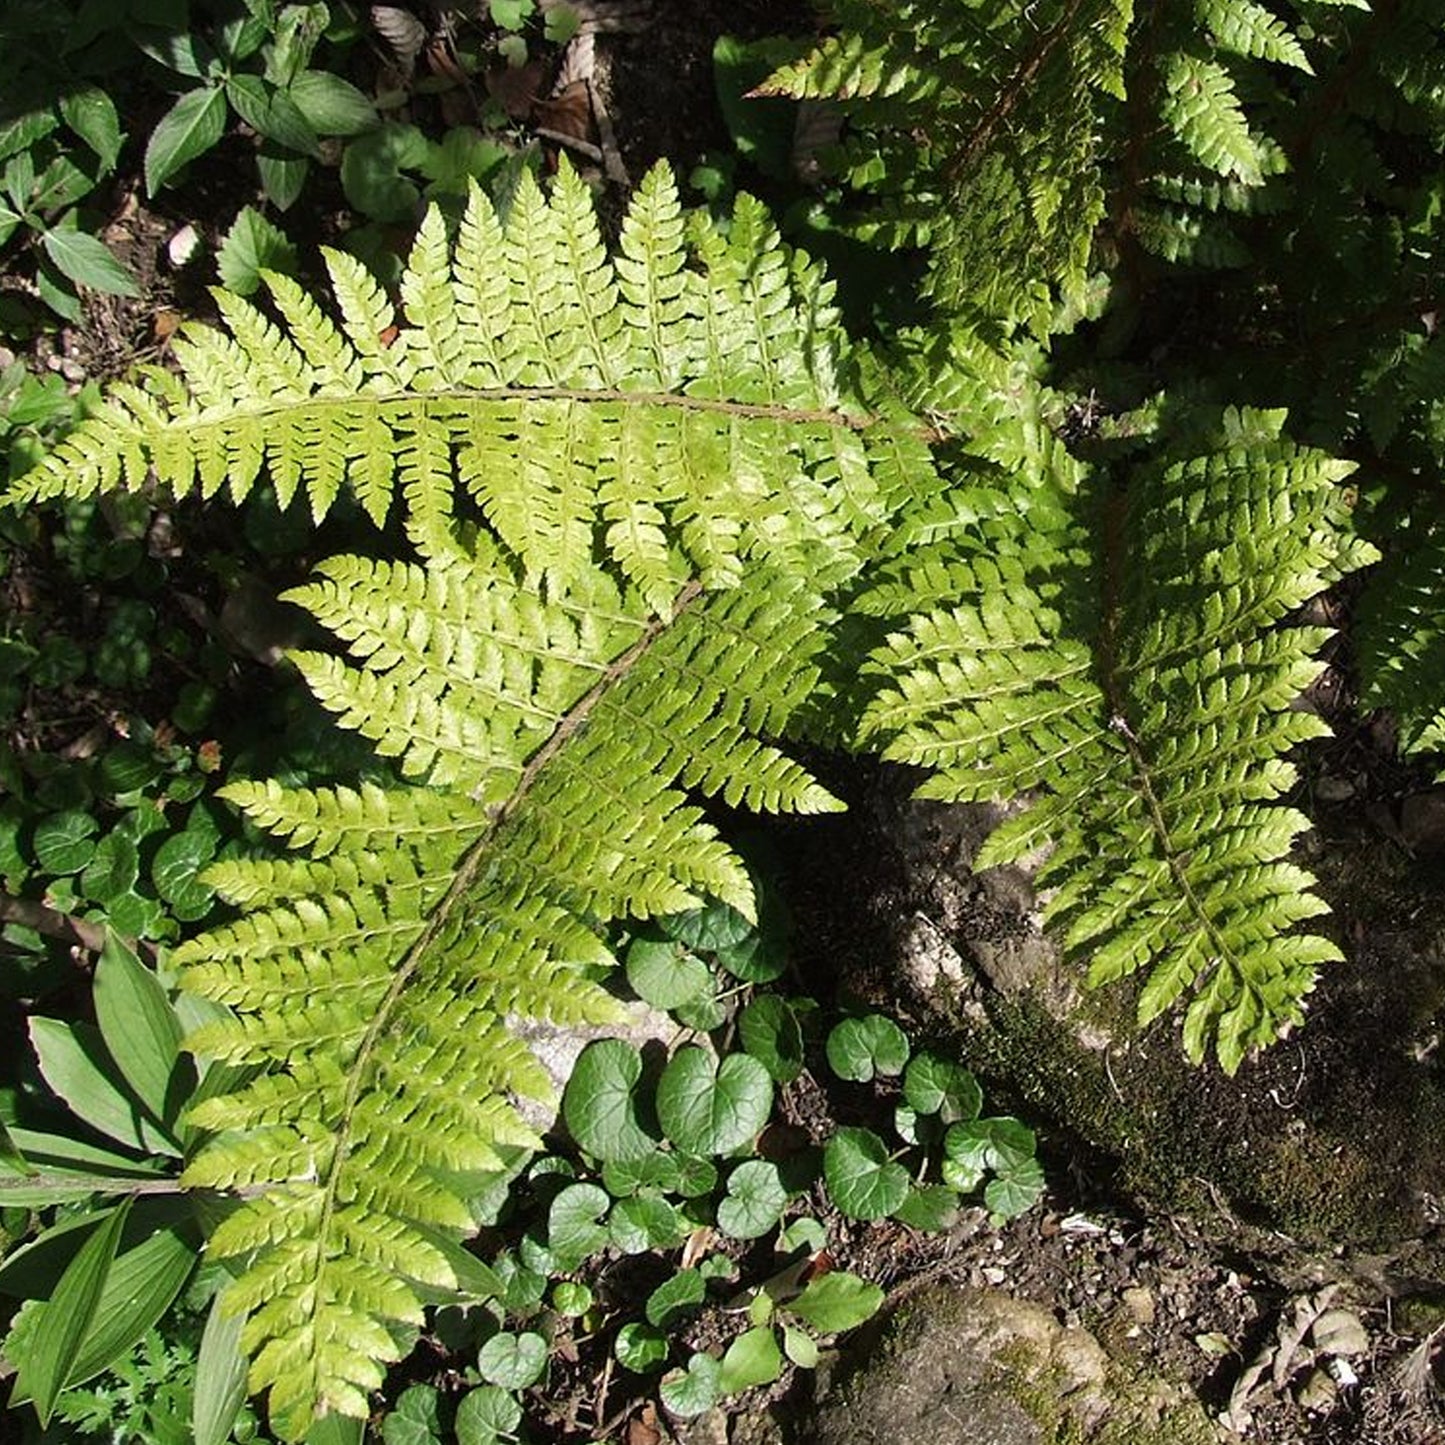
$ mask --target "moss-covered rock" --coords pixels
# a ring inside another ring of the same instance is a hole
[[[890,1445],[903,1440],[937,1445],[1212,1445],[1221,1438],[1196,1400],[1178,1385],[1141,1375],[1113,1360],[1091,1333],[1060,1326],[1046,1310],[996,1291],[935,1285],[901,1305],[861,1357],[840,1363],[804,1437],[816,1445]]]

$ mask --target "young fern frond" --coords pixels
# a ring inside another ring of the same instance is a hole
[[[330,558],[292,595],[345,649],[297,653],[295,661],[321,703],[394,762],[399,781],[350,789],[235,782],[226,795],[295,854],[219,862],[210,877],[239,915],[174,951],[185,989],[232,1010],[194,1035],[191,1047],[245,1071],[234,1091],[196,1104],[190,1119],[212,1135],[187,1166],[184,1183],[241,1195],[208,1241],[211,1254],[238,1262],[227,1306],[244,1314],[253,1390],[268,1392],[273,1429],[293,1441],[327,1411],[359,1416],[431,1302],[468,1293],[482,1268],[460,1248],[478,1181],[512,1146],[536,1144],[512,1104],[550,1084],[512,1026],[517,1020],[606,1021],[615,1005],[599,983],[608,922],[688,909],[710,896],[752,912],[749,874],[704,817],[702,801],[808,813],[839,804],[775,744],[813,691],[838,592],[873,552],[902,496],[929,475],[920,426],[895,405],[888,424],[845,395],[829,288],[815,268],[784,249],[760,205],[742,198],[727,235],[685,224],[672,178],[660,167],[645,180],[622,227],[620,258],[608,260],[585,187],[565,165],[549,198],[525,179],[504,222],[475,190],[453,245],[436,211],[422,222],[401,287],[402,317],[357,262],[330,257],[338,322],[282,277],[269,278],[276,316],[220,294],[226,333],[194,327],[178,350],[184,377],[147,373],[16,490],[26,498],[150,484],[243,496],[265,476],[283,501],[303,491],[319,516],[347,486],[377,521],[400,505],[414,559]]]
[[[1318,964],[1340,956],[1332,942],[1292,928],[1326,909],[1308,890],[1313,880],[1285,857],[1305,818],[1272,802],[1294,781],[1287,749],[1327,730],[1317,716],[1291,706],[1320,669],[1312,659],[1326,632],[1278,624],[1340,573],[1371,559],[1371,548],[1344,538],[1340,480],[1350,468],[1282,440],[1280,415],[1231,413],[1212,444],[1133,468],[1123,480],[1060,463],[1010,512],[985,499],[973,517],[921,544],[904,534],[886,584],[862,595],[859,610],[904,623],[872,656],[879,689],[864,713],[860,740],[888,756],[934,770],[922,793],[954,801],[1029,801],[1026,810],[994,831],[976,863],[985,868],[1047,851],[1037,875],[1067,949],[1086,960],[1096,985],[1144,973],[1137,1009],[1141,1026],[1185,1000],[1184,1048],[1196,1062],[1211,1045],[1227,1072],[1300,1016]],[[909,616],[910,592],[932,605]]]

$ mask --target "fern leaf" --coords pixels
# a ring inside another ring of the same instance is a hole
[[[1141,1026],[1185,1000],[1184,1043],[1196,1061],[1210,1044],[1227,1072],[1299,1017],[1317,965],[1339,955],[1331,942],[1289,930],[1323,910],[1304,872],[1284,860],[1305,818],[1272,803],[1294,779],[1286,750],[1327,730],[1319,719],[1291,706],[1316,673],[1322,629],[1279,627],[1289,611],[1370,553],[1344,537],[1340,480],[1350,468],[1282,440],[1279,415],[1231,415],[1212,449],[1134,471],[1121,498],[1099,478],[1069,508],[1031,507],[1020,520],[1000,516],[924,550],[919,591],[934,602],[874,654],[880,689],[866,711],[862,735],[893,757],[935,769],[925,793],[962,802],[1032,797],[1031,807],[996,830],[978,857],[980,868],[1011,862],[1051,844],[1038,879],[1052,890],[1045,915],[1063,926],[1066,948],[1087,958],[1095,985],[1142,973]],[[1020,557],[1007,588],[999,586],[998,558]],[[896,591],[870,599],[875,614],[898,608]]]
[[[1221,49],[1237,55],[1276,62],[1313,74],[1312,69],[1300,40],[1279,17],[1254,0],[1196,0],[1195,13],[1199,22],[1208,28]]]
[[[423,219],[400,286],[402,314],[354,259],[329,257],[337,320],[283,277],[269,279],[273,312],[218,295],[227,330],[196,329],[181,342],[182,377],[144,372],[19,488],[32,497],[145,484],[150,470],[176,491],[247,493],[263,476],[321,516],[346,487],[378,523],[399,507],[412,554],[407,560],[332,557],[291,597],[336,639],[294,659],[319,701],[396,765],[393,781],[308,790],[237,781],[225,795],[292,852],[227,858],[208,875],[237,914],[173,954],[187,991],[216,1006],[189,1046],[240,1071],[232,1091],[196,1103],[190,1122],[209,1136],[189,1161],[186,1184],[239,1195],[207,1247],[238,1265],[226,1304],[244,1316],[253,1390],[267,1393],[274,1432],[295,1441],[324,1413],[359,1415],[427,1303],[466,1297],[471,1180],[535,1141],[514,1106],[552,1086],[513,1025],[541,1018],[571,1024],[609,1020],[607,924],[697,906],[707,895],[752,912],[750,875],[706,819],[701,802],[812,813],[839,806],[778,743],[814,695],[840,592],[862,569],[905,496],[938,492],[916,420],[894,400],[876,416],[839,379],[853,374],[823,274],[784,246],[760,205],[742,198],[731,226],[686,227],[670,175],[650,175],[622,226],[620,257],[607,257],[584,185],[565,168],[549,195],[525,178],[503,221],[475,188],[453,243],[438,213]]]
[[[1259,149],[1250,132],[1229,73],[1221,64],[1181,51],[1167,58],[1164,77],[1166,93],[1162,117],[1189,153],[1217,174],[1235,177],[1249,184],[1261,184],[1264,172]]]

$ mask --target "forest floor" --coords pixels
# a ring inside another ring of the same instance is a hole
[[[1038,1120],[1050,1183],[1043,1205],[998,1228],[982,1209],[967,1212],[951,1232],[930,1237],[891,1221],[869,1226],[829,1217],[832,1262],[884,1285],[893,1304],[938,1280],[1001,1289],[1047,1307],[1062,1324],[1090,1329],[1118,1355],[1191,1386],[1216,1416],[1232,1412],[1243,1438],[1261,1445],[1428,1445],[1445,1437],[1433,1364],[1435,1337],[1445,1326],[1445,1286],[1400,1299],[1389,1289],[1342,1288],[1326,1297],[1327,1257],[1312,1287],[1293,1242],[1236,1220],[1223,1196],[1207,1217],[1154,1207],[1147,1214],[1120,1188],[1116,1162],[1072,1141],[1065,1120]],[[634,182],[657,157],[668,157],[683,175],[704,155],[732,147],[711,83],[711,43],[724,30],[747,37],[809,26],[806,8],[760,0],[675,0],[657,7],[643,27],[599,40],[597,81],[613,131],[606,145]],[[107,236],[143,280],[142,300],[90,297],[84,322],[35,339],[33,359],[72,381],[109,378],[142,361],[162,361],[178,321],[210,310],[200,275],[168,264],[166,242],[188,224],[213,245],[241,204],[254,201],[251,166],[223,152],[204,180],[147,205],[138,175],[121,178]],[[655,1445],[669,1436],[657,1411],[584,1349],[554,1382],[555,1440],[582,1441],[605,1421],[631,1445]],[[1372,818],[1377,847],[1437,853],[1442,837],[1401,833],[1402,790],[1415,785],[1368,767],[1340,806]],[[818,956],[841,875],[832,858],[796,866],[794,911],[814,941],[801,947],[802,980],[817,991],[829,966]],[[1318,1368],[1305,1338],[1313,1317],[1331,1306],[1355,1315],[1365,1347],[1332,1373]],[[744,1402],[774,1416],[785,1440],[806,1441],[810,1380],[792,1371],[764,1402]],[[784,1096],[798,1127],[814,1135],[849,1109],[806,1075]],[[304,215],[285,219],[303,257],[332,232],[325,196]],[[1410,1240],[1380,1250],[1382,1276],[1408,1259]],[[1383,756],[1387,744],[1360,727],[1346,746]],[[84,719],[46,746],[72,746],[91,723]],[[1415,828],[1430,830],[1435,801],[1414,806]],[[1257,1365],[1255,1388],[1242,1398],[1239,1381]],[[1362,1050],[1379,1043],[1362,1035]]]

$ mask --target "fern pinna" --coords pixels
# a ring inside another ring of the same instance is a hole
[[[1376,555],[1345,529],[1346,498],[1339,484],[1352,467],[1284,440],[1281,414],[1228,413],[1213,433],[1182,440],[1128,469],[1082,467],[1043,423],[1049,398],[1024,366],[994,359],[971,337],[954,343],[976,359],[962,371],[933,348],[925,352],[926,404],[970,427],[963,485],[894,536],[895,558],[884,563],[855,606],[862,613],[905,624],[872,653],[876,689],[862,716],[861,739],[887,756],[934,770],[922,794],[955,801],[1028,800],[1026,809],[993,832],[976,862],[981,868],[1039,857],[1046,915],[1098,985],[1143,972],[1137,1012],[1141,1027],[1185,999],[1184,1048],[1197,1063],[1211,1044],[1227,1072],[1301,1016],[1318,964],[1341,957],[1333,942],[1293,928],[1325,910],[1306,872],[1285,858],[1306,818],[1273,802],[1295,779],[1286,750],[1329,729],[1316,715],[1293,705],[1323,665],[1312,658],[1329,632],[1317,627],[1276,625],[1334,579]],[[1001,464],[1012,481],[1007,495],[990,482]],[[935,378],[973,374],[968,387]]]
[[[330,256],[339,326],[285,278],[269,279],[279,324],[238,298],[218,296],[230,333],[192,327],[178,350],[185,376],[149,371],[23,483],[28,497],[149,482],[242,496],[266,474],[283,501],[302,490],[319,516],[346,485],[380,522],[399,483],[414,560],[331,559],[293,598],[346,643],[351,659],[310,651],[295,659],[319,699],[396,763],[401,782],[353,790],[233,783],[228,796],[298,856],[225,862],[209,875],[242,914],[175,951],[185,987],[234,1011],[189,1040],[200,1054],[252,1069],[250,1082],[191,1111],[212,1138],[189,1163],[184,1183],[240,1196],[209,1239],[211,1255],[239,1262],[229,1306],[245,1313],[252,1390],[268,1392],[272,1425],[291,1440],[327,1411],[359,1416],[429,1303],[475,1285],[481,1266],[457,1246],[473,1225],[467,1201],[503,1146],[535,1143],[509,1100],[547,1092],[547,1077],[507,1026],[513,1016],[606,1020],[614,1005],[597,981],[607,920],[687,909],[707,894],[751,911],[749,875],[707,822],[696,798],[811,813],[835,801],[771,743],[812,689],[834,589],[855,574],[905,482],[929,469],[917,429],[867,418],[839,385],[840,342],[820,273],[781,246],[760,205],[741,199],[726,237],[704,224],[689,237],[670,175],[654,170],[632,202],[615,262],[606,258],[587,189],[565,166],[549,198],[524,179],[504,218],[475,190],[452,248],[438,211],[424,219],[401,287],[404,321],[354,260]]]

